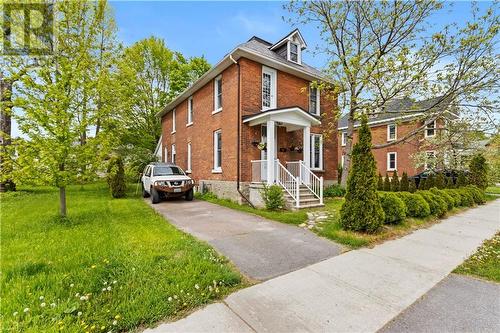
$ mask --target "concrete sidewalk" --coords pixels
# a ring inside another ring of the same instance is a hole
[[[384,243],[372,249],[363,249],[349,252],[237,292],[229,296],[221,303],[210,305],[179,321],[162,325],[146,332],[344,332],[375,332],[425,294],[444,278],[485,240],[492,237],[500,228],[500,199],[488,204],[449,218],[427,229],[422,229],[402,238]]]

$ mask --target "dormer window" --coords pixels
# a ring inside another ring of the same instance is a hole
[[[298,44],[291,42],[290,41],[289,52],[289,60],[294,62],[299,63],[299,48]]]

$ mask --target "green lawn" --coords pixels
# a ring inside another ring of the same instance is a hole
[[[68,206],[69,218],[62,221],[56,217],[58,194],[54,189],[46,188],[3,194],[1,198],[1,319],[2,331],[27,332],[63,331],[68,332],[91,332],[124,331],[166,319],[173,319],[201,305],[219,298],[244,285],[241,276],[209,246],[175,229],[130,190],[128,199],[111,199],[104,184],[82,186],[73,186],[68,189]]]
[[[491,187],[487,187],[485,191],[487,192],[485,193],[500,194],[500,187],[494,186],[489,186]]]
[[[471,275],[490,280],[500,282],[500,233],[497,233],[493,238],[484,242],[481,247],[480,246],[476,252],[453,272],[457,273]]]

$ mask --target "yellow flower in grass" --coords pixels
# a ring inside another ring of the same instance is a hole
[[[115,317],[116,321],[117,320],[121,319],[121,317],[118,313]]]

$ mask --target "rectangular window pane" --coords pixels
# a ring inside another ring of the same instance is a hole
[[[215,110],[220,110],[218,109],[222,108],[222,79],[221,77],[217,77],[215,81],[215,86],[214,90],[215,98]]]
[[[322,167],[322,161],[323,149],[322,136],[317,134],[312,134],[311,137],[311,145],[310,164],[311,168],[316,169],[321,169]]]
[[[219,170],[221,169],[222,159],[222,149],[221,130],[214,132],[214,168],[215,170]]]
[[[188,143],[187,150],[187,168],[190,172],[191,170],[191,143]]]
[[[188,99],[188,120],[187,118],[188,124],[192,122],[193,120],[193,98],[189,98],[191,99]]]
[[[309,97],[310,95],[309,104],[309,111],[314,114],[317,114],[317,88],[313,87],[311,87]]]
[[[295,61],[293,62],[298,62],[298,45],[293,43],[291,43],[290,46],[290,60]]]
[[[267,108],[271,107],[271,75],[268,73],[263,73],[262,80],[263,80],[262,87],[262,107]]]

